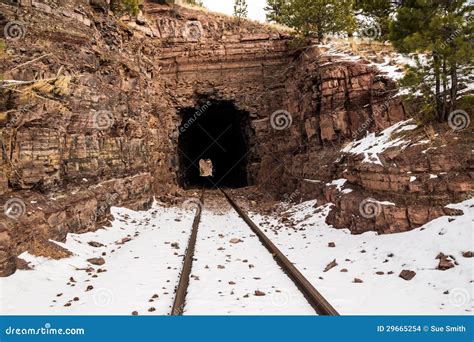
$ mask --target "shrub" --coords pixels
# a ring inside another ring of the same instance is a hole
[[[140,10],[139,6],[141,2],[140,0],[112,0],[111,3],[111,8],[113,12],[119,15],[128,14],[132,15],[136,15],[138,14]]]

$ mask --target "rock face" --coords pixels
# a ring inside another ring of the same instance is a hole
[[[3,89],[0,101],[1,152],[0,157],[0,204],[5,210],[1,210],[0,275],[9,275],[15,270],[15,256],[33,247],[35,243],[49,239],[62,241],[68,232],[88,232],[110,219],[110,206],[120,205],[139,210],[149,207],[154,193],[164,193],[173,180],[166,168],[169,145],[167,126],[169,122],[156,108],[156,103],[164,103],[157,69],[151,60],[141,61],[139,51],[152,50],[151,40],[132,38],[133,32],[125,27],[121,27],[113,17],[95,12],[84,1],[56,7],[55,3],[32,2],[32,6],[18,7],[1,3],[0,9],[5,18],[2,27],[16,18],[21,18],[23,34],[16,39],[7,39],[7,48],[0,56],[4,79],[26,81],[26,85],[17,87],[15,92]],[[49,25],[54,21],[54,31]],[[34,60],[25,66],[21,64]]]
[[[348,180],[347,188],[355,190],[349,193],[322,190],[321,200],[334,203],[335,207],[328,217],[328,222],[337,227],[349,227],[353,233],[360,233],[370,230],[376,230],[382,233],[394,233],[407,231],[419,227],[427,222],[444,215],[457,215],[459,211],[445,207],[448,203],[458,203],[471,197],[473,189],[473,159],[471,151],[473,140],[471,131],[455,133],[448,132],[454,140],[433,140],[420,145],[421,140],[428,141],[423,130],[413,132],[408,146],[404,149],[392,148],[381,155],[382,165],[362,162],[360,156],[347,155],[342,158],[338,173],[342,177]],[[375,214],[364,217],[362,204],[370,198],[375,198],[380,201],[390,201],[389,205],[377,203]],[[440,128],[439,131],[444,133],[446,129]]]
[[[331,178],[334,169],[319,170],[316,166],[332,157],[336,159],[339,155],[338,145],[347,140],[364,135],[368,131],[379,131],[405,118],[404,109],[400,101],[391,97],[397,90],[394,82],[378,73],[376,68],[362,62],[354,62],[333,56],[325,49],[312,46],[302,49],[289,48],[287,36],[261,26],[239,28],[226,17],[210,17],[204,13],[185,10],[180,12],[182,17],[177,21],[168,14],[163,19],[163,13],[173,11],[167,7],[149,3],[145,10],[151,17],[156,16],[162,39],[166,42],[160,60],[161,74],[166,84],[166,90],[176,112],[188,107],[193,108],[205,101],[232,101],[239,110],[249,113],[250,123],[248,138],[249,150],[247,171],[250,184],[258,184],[278,195],[292,192],[301,187],[304,179],[313,179],[323,174]],[[175,34],[184,31],[194,23],[199,23],[199,41],[194,42]],[[179,175],[179,165],[175,165],[174,172]],[[312,192],[305,189],[299,189],[305,193]]]
[[[1,153],[0,158],[0,204],[7,209],[0,212],[0,275],[8,275],[15,271],[15,257],[40,241],[63,240],[68,232],[80,233],[93,230],[110,220],[110,206],[126,206],[136,210],[148,208],[153,197],[164,198],[176,189],[182,173],[177,157],[181,111],[206,103],[231,102],[239,111],[248,115],[248,124],[244,129],[248,143],[247,184],[257,184],[277,197],[318,198],[321,203],[332,202],[335,206],[328,220],[337,227],[348,227],[355,233],[370,230],[392,232],[410,229],[444,213],[443,205],[454,198],[459,199],[471,190],[472,161],[450,155],[457,145],[449,144],[449,150],[433,150],[420,157],[420,147],[411,146],[408,153],[383,155],[383,166],[366,165],[356,156],[343,155],[340,151],[343,144],[368,132],[378,132],[406,117],[405,108],[394,95],[397,91],[395,83],[366,62],[335,56],[325,47],[292,48],[287,34],[264,25],[244,21],[240,26],[231,18],[146,0],[139,18],[123,17],[120,21],[108,12],[107,1],[25,1],[18,5],[0,3],[2,32],[8,22],[21,21],[23,35],[7,38],[7,49],[0,54],[4,83],[0,100]],[[386,209],[377,220],[353,220],[353,214],[362,198],[368,193],[390,194],[405,206]],[[343,176],[354,193],[343,193],[325,184]],[[426,180],[427,174],[449,172],[449,176]],[[420,175],[419,181],[409,183],[408,170]],[[439,207],[428,209],[434,198]],[[410,197],[396,197],[409,191]]]

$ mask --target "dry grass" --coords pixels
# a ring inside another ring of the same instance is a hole
[[[57,95],[61,96],[68,95],[70,92],[70,86],[69,88],[72,78],[73,77],[67,76],[60,76],[54,83],[54,87],[53,92]]]
[[[436,136],[436,133],[432,125],[426,125],[428,126],[424,126],[423,129],[426,136],[431,142],[435,140]]]
[[[4,38],[0,39],[0,56],[1,56],[5,53],[6,49],[6,44],[4,39],[2,39]]]
[[[73,254],[68,250],[48,240],[42,239],[35,239],[31,245],[29,249],[30,253],[36,256],[40,256],[50,258],[57,260],[69,257]]]
[[[48,94],[53,93],[54,87],[53,85],[46,81],[40,80],[24,88],[23,90],[27,92],[32,91],[39,93],[46,94]]]
[[[264,22],[247,18],[241,18],[242,22],[251,24],[255,25],[259,25],[273,30],[282,31],[290,33],[294,32],[294,30],[286,26],[274,23]],[[231,15],[219,12],[215,12],[208,9],[204,7],[201,7],[185,3],[179,3],[178,6],[189,9],[203,12],[210,15],[224,18],[230,20],[235,20],[235,18]]]
[[[35,98],[40,98],[48,100],[53,100],[46,97],[40,95],[55,95],[62,96],[70,94],[70,85],[72,78],[71,76],[57,76],[56,78],[48,79],[43,79],[24,82],[27,84],[20,84],[16,85],[12,84],[9,88],[11,90],[19,93],[21,101],[29,101]]]

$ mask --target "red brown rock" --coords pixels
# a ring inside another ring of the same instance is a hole
[[[439,253],[439,255],[435,258],[438,259],[439,259],[439,263],[437,267],[437,269],[442,270],[447,270],[454,267],[455,265],[454,263],[449,256],[442,254],[444,253]]]
[[[403,270],[399,275],[401,278],[408,281],[414,278],[416,274],[416,272],[409,270]]]
[[[91,241],[87,243],[89,244],[87,245],[89,245],[96,248],[104,247],[105,246],[101,243],[95,241]]]
[[[338,265],[336,261],[336,259],[335,259],[329,263],[328,264],[323,271],[324,272],[326,272],[335,267]]]
[[[182,171],[176,154],[179,136],[180,110],[194,108],[204,101],[218,102],[229,101],[248,116],[248,181],[279,197],[297,191],[304,200],[318,198],[318,203],[335,203],[327,221],[337,228],[349,228],[354,234],[372,230],[384,233],[403,232],[417,227],[439,216],[460,214],[444,205],[464,199],[472,190],[472,145],[469,129],[444,146],[421,153],[427,146],[412,144],[401,153],[397,148],[380,155],[382,165],[363,163],[361,156],[340,154],[341,145],[368,132],[378,132],[406,117],[406,109],[399,99],[391,96],[397,90],[394,82],[366,63],[342,60],[322,46],[299,50],[287,44],[291,37],[270,27],[247,21],[239,25],[231,18],[145,0],[140,16],[119,22],[109,14],[106,2],[93,2],[92,7],[85,1],[73,0],[54,4],[34,2],[20,10],[14,5],[0,3],[0,10],[5,21],[19,20],[26,23],[29,32],[20,42],[8,41],[8,51],[0,66],[4,79],[28,81],[38,77],[55,78],[61,69],[60,77],[48,83],[50,92],[26,99],[18,92],[4,90],[0,99],[0,115],[1,143],[4,153],[0,153],[0,207],[11,197],[18,197],[28,204],[27,214],[14,221],[0,212],[0,276],[8,276],[16,270],[15,256],[34,247],[37,239],[65,241],[67,233],[85,233],[110,223],[110,206],[122,206],[137,210],[149,209],[155,195],[171,203],[177,190]],[[391,199],[397,206],[384,207],[380,215],[373,219],[355,219],[360,201],[375,194],[379,200]],[[270,117],[278,109],[290,112],[292,125],[283,131],[272,129]],[[339,178],[346,178],[355,191],[342,195],[334,186],[327,190],[325,184]],[[203,28],[197,37],[185,37],[188,21],[199,22]],[[42,57],[29,64],[27,68],[15,68],[21,63]],[[417,181],[410,182],[409,172],[417,176]],[[438,178],[429,180],[429,173],[439,174]],[[57,30],[58,34],[51,34],[51,22]]]
[[[467,252],[463,252],[462,255],[463,257],[468,258],[472,258],[474,256],[474,252],[472,251],[465,251]]]
[[[94,265],[96,265],[100,266],[104,264],[105,264],[105,260],[101,257],[97,258],[93,258],[87,259],[88,262]]]

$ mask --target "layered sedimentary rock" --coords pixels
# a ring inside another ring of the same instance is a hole
[[[181,11],[178,20],[169,14],[173,9],[155,4],[149,4],[145,9],[150,18],[155,18],[164,44],[160,58],[161,74],[175,112],[187,107],[195,107],[204,100],[231,101],[240,109],[249,113],[251,129],[248,139],[250,151],[248,171],[251,184],[259,184],[277,194],[294,190],[301,179],[310,178],[313,172],[303,164],[312,154],[327,146],[331,148],[345,140],[362,135],[369,130],[381,130],[402,119],[405,115],[403,107],[397,99],[389,99],[397,91],[394,82],[378,74],[377,68],[358,62],[345,61],[340,57],[331,56],[325,49],[310,45],[302,48],[291,48],[288,42],[288,36],[261,25],[239,28],[226,17],[210,17],[205,13],[187,10]],[[197,32],[194,38],[181,37],[175,33],[187,32],[194,27]]]
[[[154,194],[165,194],[173,180],[166,167],[170,149],[168,133],[171,120],[157,109],[157,104],[164,105],[158,69],[153,62],[154,52],[142,59],[141,51],[154,51],[156,44],[142,36],[134,37],[134,32],[109,15],[93,11],[86,2],[76,2],[67,6],[53,2],[43,3],[33,2],[32,6],[18,7],[14,5],[0,4],[3,17],[2,31],[9,23],[18,27],[6,41],[7,47],[2,53],[2,72],[5,78],[0,105],[2,114],[0,122],[2,151],[0,175],[1,216],[0,271],[4,276],[15,270],[14,257],[38,242],[50,239],[62,241],[68,232],[88,232],[109,219],[110,206],[121,205],[136,209],[144,209],[150,206]],[[12,81],[25,83],[19,86],[9,87]]]
[[[164,199],[176,192],[181,170],[177,162],[179,130],[182,120],[179,114],[185,108],[195,108],[204,102],[229,101],[250,118],[246,132],[249,152],[247,168],[248,182],[279,197],[319,198],[320,203],[331,202],[336,204],[328,220],[337,227],[348,227],[355,232],[374,230],[393,232],[411,229],[443,213],[443,204],[460,199],[471,191],[472,169],[465,169],[469,160],[447,158],[458,145],[428,153],[418,160],[419,152],[415,147],[405,154],[387,153],[382,166],[365,165],[357,156],[341,155],[341,147],[350,140],[364,136],[369,131],[378,132],[406,117],[405,109],[396,95],[396,84],[368,63],[333,55],[324,46],[291,47],[289,35],[268,26],[245,21],[240,26],[231,18],[146,0],[139,17],[118,19],[109,12],[106,1],[77,1],[20,2],[22,6],[0,3],[2,28],[12,22],[22,22],[24,33],[17,39],[7,39],[7,47],[1,54],[3,79],[25,82],[9,90],[4,88],[0,102],[1,153],[0,158],[0,206],[13,199],[20,200],[20,216],[0,212],[0,275],[8,275],[15,271],[15,256],[46,239],[63,240],[68,232],[80,233],[95,229],[108,220],[110,206],[127,206],[134,209],[148,208],[154,196]],[[375,194],[381,199],[392,198],[398,205],[372,221],[358,217],[357,208],[361,199]],[[354,193],[342,194],[325,184],[343,176]],[[432,170],[450,173],[445,187],[440,186],[445,177],[421,181]],[[407,182],[407,170],[423,175],[418,182]],[[468,148],[462,147],[462,155],[466,157]],[[428,209],[436,198],[436,209]]]
[[[336,204],[328,218],[328,222],[339,228],[350,228],[353,233],[360,233],[371,230],[375,230],[381,233],[395,233],[407,231],[418,227],[440,216],[461,214],[461,212],[446,207],[447,204],[460,202],[472,198],[473,185],[472,178],[474,174],[472,148],[474,142],[472,131],[459,132],[447,131],[445,127],[440,127],[439,131],[451,140],[437,139],[429,140],[423,130],[419,129],[411,134],[406,145],[402,148],[397,147],[389,149],[380,155],[382,164],[366,163],[360,155],[346,155],[341,158],[336,174],[348,180],[346,188],[354,190],[346,193],[336,191],[333,187],[322,189],[320,197],[323,202],[330,202]],[[378,199],[374,212],[364,216],[364,205],[373,199]]]

